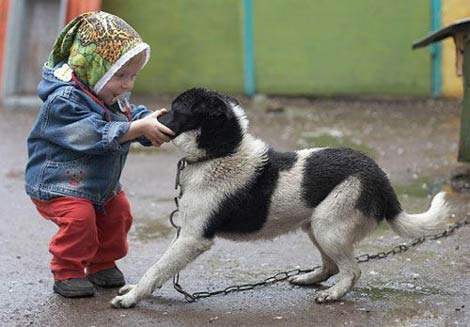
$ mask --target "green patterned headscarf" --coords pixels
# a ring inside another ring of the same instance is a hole
[[[97,95],[103,87],[120,68],[133,57],[145,50],[145,64],[149,60],[150,48],[148,44],[144,43],[140,36],[132,27],[119,17],[102,11],[85,13],[72,20],[63,30],[56,41],[48,60],[48,66],[52,68],[62,61],[66,61],[77,77],[91,88]]]

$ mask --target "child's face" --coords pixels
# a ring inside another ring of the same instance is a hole
[[[104,103],[108,105],[112,105],[116,101],[116,97],[126,92],[132,91],[137,73],[141,70],[145,57],[142,55],[138,55],[134,58],[133,58],[116,72],[113,76],[106,84],[99,93],[98,96],[102,99]]]

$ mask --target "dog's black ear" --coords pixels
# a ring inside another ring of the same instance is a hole
[[[191,111],[198,116],[203,119],[215,119],[226,118],[231,119],[232,113],[227,103],[220,98],[216,96],[211,96],[203,99],[195,103],[192,108]]]

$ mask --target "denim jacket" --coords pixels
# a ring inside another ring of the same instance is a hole
[[[120,178],[130,146],[130,141],[120,144],[118,140],[129,130],[130,123],[124,114],[109,111],[108,122],[106,110],[79,88],[73,81],[65,82],[54,76],[54,70],[44,65],[42,79],[38,86],[38,95],[44,102],[27,140],[28,154],[29,158],[25,172],[25,189],[27,194],[36,199],[45,200],[60,196],[67,196],[83,198],[89,200],[98,208],[103,208],[104,203],[121,189]],[[131,105],[131,121],[137,120],[151,113],[146,107]],[[141,137],[132,141],[139,141],[144,145],[152,145],[146,138]],[[63,64],[59,62],[58,67]]]

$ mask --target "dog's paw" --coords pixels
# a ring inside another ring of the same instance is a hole
[[[327,303],[339,300],[344,294],[342,294],[338,292],[333,287],[331,288],[320,292],[316,295],[315,299],[316,303]]]
[[[137,302],[134,298],[129,296],[130,295],[120,295],[122,296],[117,296],[112,299],[111,303],[112,307],[117,308],[131,308],[135,306]]]
[[[306,285],[310,285],[317,284],[325,280],[325,279],[319,277],[317,272],[312,272],[314,273],[308,273],[291,277],[288,279],[289,283],[296,285],[302,285],[300,286]]]
[[[288,278],[288,282],[294,285],[310,285],[314,283],[311,283],[309,278],[307,278],[303,275],[299,275],[301,276],[293,276]]]
[[[319,271],[314,271],[294,276],[291,276],[288,280],[291,284],[298,285],[314,285],[319,284],[329,279],[335,273],[328,270],[323,269]]]
[[[120,288],[118,292],[119,295],[123,295],[131,291],[135,286],[135,284],[126,284],[126,285]]]

